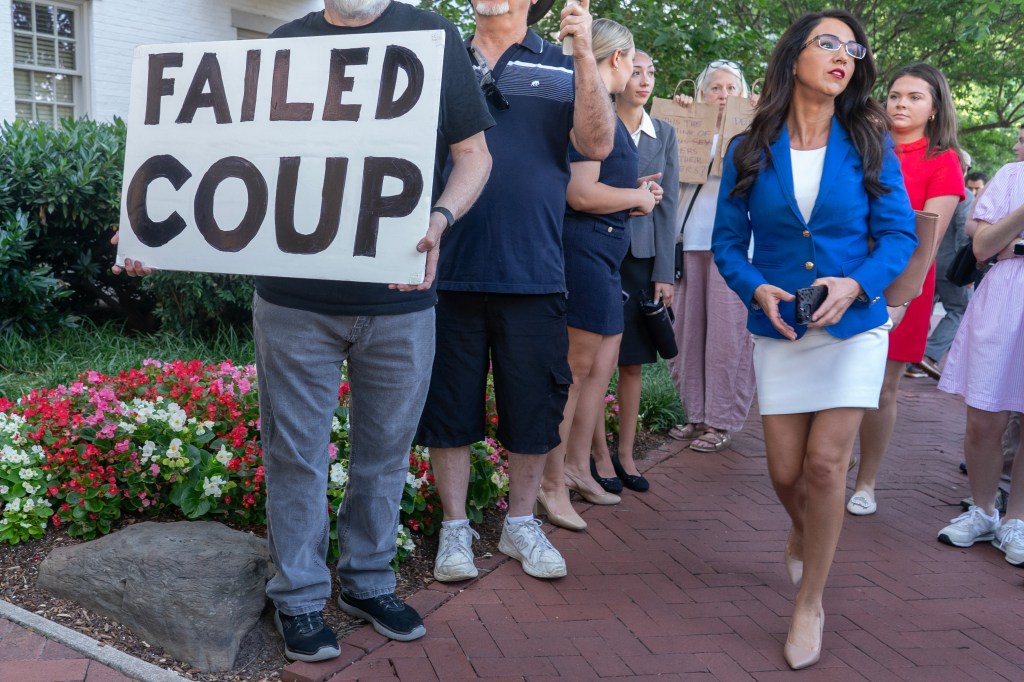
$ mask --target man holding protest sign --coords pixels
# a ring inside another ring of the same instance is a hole
[[[427,392],[434,347],[434,278],[442,233],[473,204],[487,179],[491,162],[483,131],[493,125],[457,29],[442,17],[393,0],[325,0],[325,8],[281,27],[269,37],[290,40],[297,48],[302,38],[443,30],[445,38],[430,227],[415,249],[428,255],[422,284],[384,284],[258,276],[253,307],[263,455],[267,487],[267,530],[271,556],[278,572],[267,584],[267,594],[277,607],[275,622],[285,641],[285,655],[292,660],[319,661],[340,655],[336,636],[323,620],[322,610],[331,593],[331,573],[326,563],[330,524],[325,499],[328,481],[330,432],[338,398],[342,364],[347,362],[350,387],[350,454],[347,489],[338,517],[340,609],[372,623],[379,633],[404,642],[426,634],[419,614],[395,596],[395,576],[390,564],[396,552],[396,531],[409,462],[409,450]],[[353,79],[346,77],[333,81],[333,96],[323,108],[338,114]],[[129,275],[144,275],[150,270],[137,260],[125,260],[123,268]],[[367,62],[358,50],[335,50],[357,67]],[[324,200],[343,189],[324,183]],[[276,116],[292,103],[284,102],[270,114]],[[279,210],[275,223],[280,236],[283,220]],[[389,140],[379,139],[382,153],[388,151]],[[440,181],[447,162],[446,182]]]
[[[558,430],[572,377],[567,361],[566,292],[561,234],[569,172],[567,152],[569,141],[586,157],[600,161],[611,151],[616,118],[592,52],[589,0],[567,4],[562,13],[560,38],[573,37],[575,52],[571,59],[528,28],[547,13],[554,0],[472,0],[477,31],[466,44],[476,62],[476,71],[496,125],[486,133],[495,168],[480,200],[452,230],[439,263],[438,346],[428,398],[416,440],[430,447],[431,463],[445,513],[433,575],[440,581],[458,581],[476,576],[466,504],[470,469],[470,445],[484,438],[484,396],[489,363],[493,368],[499,424],[497,436],[509,454],[509,514],[503,527],[498,549],[521,562],[525,573],[542,579],[566,576],[566,564],[532,516],[547,453],[560,443]]]

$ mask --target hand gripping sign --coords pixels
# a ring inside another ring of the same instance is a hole
[[[150,46],[138,47],[134,58],[117,262],[129,258],[163,269],[387,283],[420,283],[424,277],[425,255],[415,250],[429,224],[444,42],[443,30],[383,34]]]

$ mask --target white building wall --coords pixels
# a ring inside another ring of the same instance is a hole
[[[12,11],[9,2],[1,2],[0,7],[0,119],[13,119],[15,110],[13,62],[13,44]]]
[[[108,120],[115,116],[127,117],[128,110],[131,63],[135,46],[146,44],[231,40],[237,37],[232,15],[274,26],[323,8],[323,0],[87,0],[83,7],[83,23],[87,37],[85,63],[87,74],[84,108],[90,117],[97,120]],[[0,119],[14,119],[13,72],[13,38],[11,20],[11,0],[0,0]]]
[[[232,9],[270,18],[278,25],[324,7],[322,0],[92,0],[90,22],[92,40],[90,46],[90,116],[97,120],[107,120],[116,115],[126,118],[128,111],[130,73],[134,47],[144,44],[232,40],[236,39],[236,30],[232,23]]]

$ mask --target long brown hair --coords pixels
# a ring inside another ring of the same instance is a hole
[[[958,125],[956,112],[947,79],[939,69],[924,63],[916,63],[899,69],[891,78],[887,86],[887,93],[891,90],[896,80],[905,76],[915,77],[925,81],[929,86],[935,113],[926,123],[924,134],[928,141],[926,156],[933,157],[950,149],[954,150],[957,154],[962,166],[966,167],[962,150],[959,146],[957,137]]]
[[[877,79],[877,70],[865,31],[857,19],[845,10],[832,9],[803,15],[790,26],[778,41],[769,60],[763,89],[754,118],[745,136],[736,146],[734,160],[737,171],[737,180],[732,192],[732,196],[745,196],[755,181],[764,164],[772,161],[770,145],[778,139],[789,112],[795,80],[794,65],[810,37],[811,31],[826,18],[839,19],[851,29],[857,42],[868,48],[865,58],[856,61],[856,67],[847,88],[835,99],[835,115],[849,134],[862,160],[865,188],[871,196],[877,197],[891,191],[879,180],[885,148],[884,138],[889,128],[890,120],[883,107],[869,97]]]

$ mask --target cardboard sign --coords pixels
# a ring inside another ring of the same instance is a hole
[[[720,143],[717,148],[711,172],[712,175],[721,175],[724,156],[732,139],[746,130],[754,119],[755,109],[750,99],[744,97],[728,96],[723,114],[722,125],[720,133]]]
[[[161,269],[295,277],[385,283],[421,283],[426,259],[414,249],[428,227],[432,188],[444,42],[443,30],[345,36],[145,46],[136,49],[133,67],[117,263],[127,257]]]
[[[672,99],[654,98],[651,109],[651,116],[664,120],[672,125],[677,134],[680,178],[679,183],[701,184],[706,183],[714,136],[717,132],[717,106],[709,103],[694,103],[687,107],[680,107]]]

